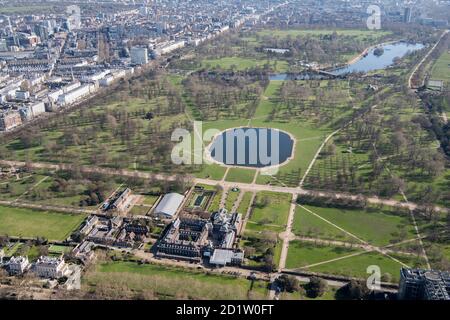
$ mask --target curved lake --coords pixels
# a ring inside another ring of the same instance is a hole
[[[216,136],[210,146],[209,151],[212,159],[218,162],[226,165],[259,168],[269,167],[279,165],[287,161],[292,155],[294,142],[290,135],[285,132],[275,129],[242,127],[244,128],[237,128],[229,129]]]
[[[333,73],[337,75],[341,75],[354,72],[363,72],[365,73],[376,70],[384,69],[392,65],[393,65],[395,58],[400,58],[404,57],[408,53],[422,49],[425,46],[422,44],[414,44],[403,42],[398,42],[381,46],[384,50],[383,54],[378,56],[374,54],[375,48],[371,49],[366,56],[349,65],[348,66],[331,71]]]
[[[384,50],[383,54],[378,56],[374,54],[375,48],[371,49],[366,56],[345,67],[339,68],[329,71],[331,73],[339,76],[354,72],[362,72],[366,73],[372,71],[384,69],[394,64],[394,58],[402,58],[407,54],[424,48],[424,44],[413,44],[405,42],[395,42],[397,43],[386,44],[381,46]],[[311,72],[304,72],[302,73],[294,74],[282,73],[269,75],[269,80],[320,80],[327,77],[326,76]]]

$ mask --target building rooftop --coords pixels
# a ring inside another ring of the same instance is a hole
[[[233,258],[241,260],[243,259],[244,252],[235,252],[231,250],[215,249],[212,256],[211,255],[210,262],[211,264],[222,265],[230,264]]]
[[[184,196],[180,194],[176,193],[169,193],[164,196],[155,209],[155,213],[158,214],[164,214],[173,217],[182,203],[184,199]]]

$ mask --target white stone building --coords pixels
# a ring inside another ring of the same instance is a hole
[[[54,279],[64,276],[67,270],[67,265],[62,257],[58,257],[60,258],[45,256],[41,256],[35,264],[34,269],[35,273],[40,277],[45,278],[50,278]]]
[[[22,274],[29,268],[30,264],[28,258],[29,257],[18,256],[16,257],[11,257],[8,264],[8,271],[10,275],[20,275]]]

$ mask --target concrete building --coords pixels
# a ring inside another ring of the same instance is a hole
[[[131,63],[136,65],[147,64],[148,62],[148,49],[144,47],[132,47],[130,51],[131,59]]]
[[[35,273],[40,277],[45,278],[55,279],[64,276],[67,270],[67,266],[63,258],[59,257],[60,258],[45,256],[41,256],[35,264],[34,269]]]
[[[412,11],[411,7],[405,7],[404,11],[403,22],[408,23],[412,22],[411,21],[412,15]]]
[[[158,242],[156,247],[158,256],[179,259],[200,262],[203,248],[207,245],[207,239],[209,231],[212,227],[210,223],[206,220],[200,219],[193,219],[185,217],[176,219],[168,228]]]
[[[23,101],[25,101],[29,99],[30,97],[30,95],[28,91],[21,90],[17,90],[15,93],[15,96],[16,100]]]
[[[23,122],[31,119],[40,115],[41,114],[45,113],[45,106],[44,102],[40,101],[29,105],[22,106],[19,110],[21,117]]]
[[[108,210],[112,210],[125,211],[130,206],[131,200],[131,189],[127,188],[117,196],[108,207]]]
[[[439,91],[443,91],[444,89],[444,81],[442,80],[437,80],[431,79],[427,81],[427,88],[432,90]]]
[[[90,86],[88,83],[77,88],[59,96],[58,97],[58,104],[62,106],[72,104],[76,102],[82,98],[90,94]]]
[[[19,111],[15,110],[6,110],[8,111],[0,112],[0,131],[7,131],[12,129],[22,124],[22,120]]]
[[[402,268],[400,272],[400,281],[399,285],[398,298],[402,300],[450,300],[450,272],[446,271],[426,270]]]
[[[165,195],[164,196],[158,204],[154,211],[154,214],[161,217],[166,219],[170,219],[174,217],[178,211],[179,207],[180,207],[184,200],[184,196],[180,194],[174,193],[170,193]]]
[[[11,257],[8,264],[8,271],[10,275],[20,275],[24,273],[30,266],[29,262],[28,257],[18,256],[16,257]]]
[[[227,265],[241,265],[244,260],[244,252],[240,251],[227,250],[223,249],[215,249],[210,259],[209,263],[216,266],[221,267],[223,267]]]
[[[156,245],[157,255],[166,258],[182,259],[192,261],[199,262],[204,259],[214,266],[238,265],[242,264],[244,257],[243,251],[235,248],[235,244],[237,232],[241,219],[241,215],[236,213],[229,214],[224,208],[210,216],[210,219],[200,219],[198,216],[184,213],[170,224]]]

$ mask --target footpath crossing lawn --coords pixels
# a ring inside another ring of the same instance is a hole
[[[0,206],[0,235],[5,235],[19,237],[43,237],[50,240],[63,240],[69,236],[76,228],[78,228],[86,216],[81,214],[76,215],[52,212],[2,206]]]
[[[355,210],[357,209],[348,210],[333,208],[320,207],[305,205],[304,207],[360,238],[376,246],[384,246],[394,242],[399,242],[399,235],[402,234],[408,239],[415,237],[414,228],[408,216],[402,216],[392,211],[386,211],[373,209],[367,210]],[[325,234],[327,238],[338,240],[344,240],[341,236],[342,232],[337,229],[333,230],[331,225],[316,217],[305,209],[298,206],[294,224],[294,232],[299,235],[307,231],[311,227],[321,230],[314,236],[318,238]],[[301,225],[302,219],[305,225]],[[301,217],[305,214],[305,218]]]
[[[316,244],[299,241],[291,241],[289,247],[286,268],[291,269],[303,268],[309,271],[321,273],[347,276],[360,278],[364,279],[368,277],[367,268],[374,265],[379,267],[382,274],[389,273],[392,278],[392,282],[398,282],[400,269],[404,265],[378,252],[366,252],[362,249],[357,248],[330,246]],[[410,267],[425,267],[424,260],[415,256],[410,256],[394,254],[389,255]],[[307,266],[316,264],[323,262],[325,263],[318,265],[305,268]],[[326,262],[338,258],[344,258],[336,261]],[[359,255],[351,256],[350,255],[359,253]]]
[[[355,239],[347,235],[347,234],[308,212],[299,206],[297,206],[294,218],[294,222],[292,228],[293,233],[298,236],[308,237],[313,238],[317,238],[329,240],[336,240],[350,242],[357,241]]]

